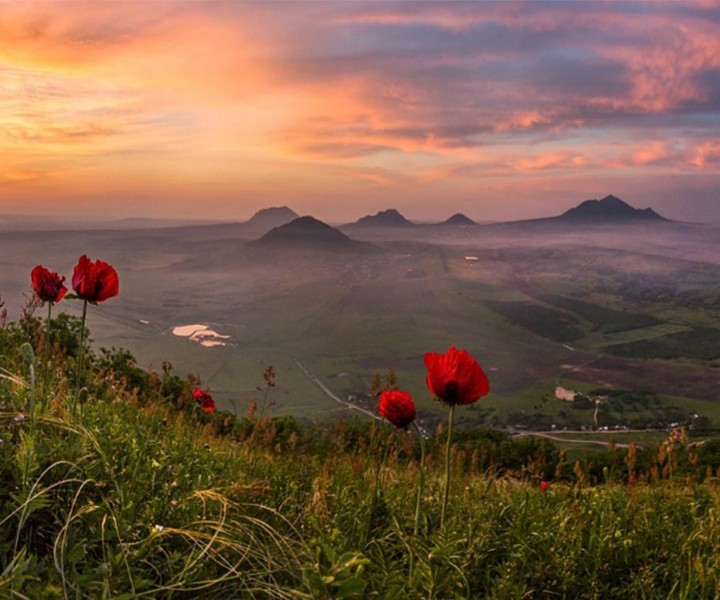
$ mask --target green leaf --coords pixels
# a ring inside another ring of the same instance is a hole
[[[339,586],[335,597],[339,599],[362,597],[364,593],[367,583],[364,579],[358,577],[354,577],[346,580]]]

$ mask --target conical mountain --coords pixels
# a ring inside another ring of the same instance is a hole
[[[461,213],[457,213],[442,223],[443,225],[460,226],[474,226],[478,224]]]
[[[585,201],[557,217],[563,220],[586,221],[614,221],[666,220],[651,208],[639,209],[634,208],[616,196],[609,195],[599,200],[595,199]]]
[[[356,243],[342,232],[311,216],[303,216],[281,226],[274,228],[257,240],[255,244],[266,246],[288,246],[348,248],[354,247]]]

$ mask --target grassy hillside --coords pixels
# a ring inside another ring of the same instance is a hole
[[[452,490],[447,520],[440,526],[445,435],[429,436],[419,520],[415,520],[415,497],[420,477],[418,437],[378,423],[331,420],[321,428],[307,428],[294,419],[261,417],[262,405],[238,418],[228,411],[204,412],[191,395],[204,382],[180,377],[166,364],[155,374],[139,368],[133,356],[123,350],[87,351],[88,365],[78,373],[78,320],[62,316],[54,322],[47,364],[42,323],[31,317],[0,329],[0,598],[550,598],[715,598],[720,588],[720,493],[716,484],[720,466],[720,443],[693,446],[681,435],[646,448],[611,448],[575,462],[545,439],[511,439],[502,432],[470,429],[457,433],[451,452]],[[255,382],[260,388],[256,401],[272,402],[275,391],[271,375]]]

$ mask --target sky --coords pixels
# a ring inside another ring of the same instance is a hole
[[[669,219],[720,223],[720,2],[411,2],[305,1],[274,2],[137,1],[50,2],[0,1],[0,213],[59,215],[72,218],[169,217],[244,220],[260,208],[283,205],[330,222],[347,222],[392,206],[414,220],[441,220],[459,211],[478,221],[514,220],[556,215],[584,200],[614,194],[637,208],[652,207]]]

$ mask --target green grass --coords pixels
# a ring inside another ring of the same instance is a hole
[[[9,597],[168,597],[190,593],[211,597],[286,598],[418,597],[500,598],[553,594],[568,598],[713,597],[720,573],[715,558],[720,547],[717,518],[720,496],[712,485],[645,484],[630,493],[622,487],[580,488],[559,482],[543,493],[535,484],[475,475],[455,467],[455,488],[445,529],[438,529],[440,479],[433,468],[424,497],[421,533],[413,535],[411,496],[417,481],[417,470],[396,454],[376,473],[377,456],[372,449],[317,457],[267,453],[265,449],[213,440],[194,423],[171,418],[162,410],[126,402],[85,405],[78,419],[37,415],[34,435],[18,427],[20,440],[14,447],[15,491],[3,494],[5,545],[0,589]],[[382,496],[373,500],[374,478],[380,476]],[[14,413],[1,415],[5,424]]]

